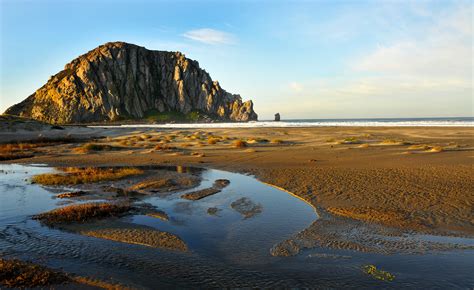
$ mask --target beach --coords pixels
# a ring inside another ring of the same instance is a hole
[[[473,195],[467,193],[474,192],[473,161],[474,142],[473,138],[474,128],[406,127],[315,127],[311,128],[256,128],[197,130],[219,136],[230,136],[244,140],[266,137],[268,143],[249,143],[247,148],[233,148],[231,144],[208,144],[188,147],[189,140],[172,142],[180,150],[170,153],[155,151],[145,148],[130,147],[126,154],[122,151],[93,152],[86,154],[75,154],[70,152],[70,144],[57,146],[34,158],[18,160],[14,162],[44,163],[56,166],[83,166],[167,164],[200,166],[254,174],[261,181],[283,188],[297,195],[312,204],[326,210],[331,209],[332,214],[419,231],[454,232],[461,234],[474,234],[474,222],[472,215]],[[192,133],[196,130],[160,129],[124,129],[89,129],[102,137],[101,143],[113,143],[106,138],[113,138],[157,132],[164,135],[176,135],[182,133]],[[206,157],[195,157],[188,152],[202,152]],[[70,133],[63,132],[59,134],[74,134],[74,128]],[[281,142],[274,145],[271,140]]]
[[[474,144],[472,127],[348,127],[248,128],[100,128],[65,126],[62,130],[12,130],[1,133],[3,140],[25,142],[37,139],[39,134],[45,144],[27,150],[32,157],[1,161],[5,164],[37,164],[60,168],[138,168],[145,171],[145,176],[106,183],[106,188],[87,184],[71,187],[80,192],[104,192],[90,197],[78,197],[77,201],[98,200],[114,201],[118,197],[133,201],[156,195],[166,199],[169,193],[191,188],[189,194],[181,195],[181,200],[190,199],[188,206],[180,201],[173,207],[149,213],[140,207],[134,214],[156,216],[155,221],[133,226],[126,217],[85,224],[60,225],[56,227],[87,236],[129,244],[185,249],[199,252],[187,235],[165,225],[177,223],[172,216],[196,214],[189,204],[203,204],[203,216],[219,218],[225,208],[213,205],[226,195],[230,198],[229,210],[241,212],[243,224],[247,219],[258,221],[261,214],[272,210],[271,195],[262,203],[258,203],[259,191],[254,185],[243,191],[237,188],[221,193],[222,188],[216,185],[223,171],[253,176],[264,186],[268,186],[306,203],[317,214],[317,218],[299,218],[293,226],[300,229],[271,239],[274,246],[255,244],[257,256],[237,249],[220,253],[239,265],[256,265],[262,262],[258,255],[281,258],[318,257],[325,259],[346,259],[352,257],[352,263],[360,263],[355,257],[360,253],[371,255],[418,255],[428,257],[445,252],[469,253],[473,250],[474,221],[472,215],[474,184],[473,172]],[[249,280],[247,284],[226,283],[221,281],[218,285],[272,285],[276,278],[269,278],[264,284],[261,279]],[[218,170],[212,179],[192,174],[188,169]],[[300,212],[292,212],[294,206],[289,203],[281,218],[296,216]],[[149,226],[161,219],[159,229],[166,229],[163,233]],[[412,283],[409,279],[406,285],[429,286],[431,282]],[[242,177],[235,178],[230,185],[243,185]],[[295,280],[286,280],[288,272],[279,277],[293,286]],[[304,278],[299,285],[310,285],[312,279]],[[177,173],[169,173],[161,167],[176,168]],[[282,261],[271,266],[279,268],[289,263]],[[338,288],[350,280],[341,280],[341,284],[327,284]],[[229,277],[244,277],[232,270]],[[378,285],[358,281],[359,285]],[[200,188],[192,189],[200,179]],[[394,270],[402,277],[404,270]],[[467,285],[468,280],[460,280],[461,285]],[[208,284],[193,284],[188,281],[183,286]],[[49,144],[44,140],[56,140],[54,144]],[[208,225],[201,225],[196,228],[207,229]],[[340,267],[351,264],[337,262]],[[180,243],[170,245],[169,239]],[[171,237],[161,241],[163,235]],[[230,181],[224,179],[224,187]]]

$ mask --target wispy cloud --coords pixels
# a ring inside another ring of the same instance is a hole
[[[200,29],[192,30],[186,32],[181,36],[183,36],[189,39],[204,43],[213,45],[224,44],[234,44],[237,42],[237,38],[233,34],[222,31],[217,30],[208,28],[204,28]]]
[[[414,37],[406,37],[402,39],[394,40],[388,44],[380,45],[374,50],[354,63],[353,68],[358,71],[374,74],[394,76],[414,76],[427,78],[434,77],[438,78],[441,77],[449,78],[456,77],[462,79],[470,79],[472,71],[472,16],[469,10],[463,7],[455,11],[441,15],[434,15],[428,18],[435,19],[431,23],[430,27],[425,29],[424,34]]]
[[[298,98],[298,102],[278,110],[284,115],[291,115],[294,111],[295,118],[302,115],[324,117],[342,116],[347,117],[398,117],[451,116],[473,116],[472,34],[472,16],[469,7],[461,6],[450,10],[434,13],[428,10],[418,14],[424,17],[422,22],[416,21],[409,33],[404,33],[386,40],[364,54],[360,54],[346,62],[346,70],[339,76],[306,78],[287,84],[281,99]]]

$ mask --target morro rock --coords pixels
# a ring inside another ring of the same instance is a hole
[[[51,77],[47,83],[23,101],[7,109],[5,113],[58,124],[102,122],[131,119],[142,119],[152,112],[156,114],[170,112],[182,115],[191,114],[203,115],[210,119],[222,121],[244,121],[257,120],[257,115],[254,111],[252,101],[243,102],[240,96],[226,92],[217,81],[213,81],[207,72],[199,67],[198,62],[187,58],[180,52],[154,51],[135,45],[122,42],[113,42],[102,45],[75,59],[66,65],[64,70]]]

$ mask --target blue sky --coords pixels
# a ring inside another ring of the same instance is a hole
[[[271,118],[275,112],[280,112],[283,118],[333,118],[473,116],[473,1],[185,1],[44,1],[0,0],[1,41],[0,48],[0,112],[25,98],[37,89],[75,57],[108,41],[125,41],[156,50],[178,50],[195,60],[227,91],[240,94],[244,99],[252,99],[261,119]]]

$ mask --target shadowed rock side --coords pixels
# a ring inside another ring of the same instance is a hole
[[[46,84],[22,102],[7,109],[5,113],[53,123],[82,123],[112,121],[128,119],[141,119],[153,114],[168,112],[179,114],[200,114],[212,119],[226,121],[244,121],[257,120],[257,115],[254,111],[252,101],[242,102],[241,96],[228,93],[222,89],[217,81],[213,81],[207,72],[199,67],[198,62],[187,58],[179,52],[154,51],[135,45],[122,42],[111,42],[100,46],[77,58],[65,66],[64,70],[51,77]]]

